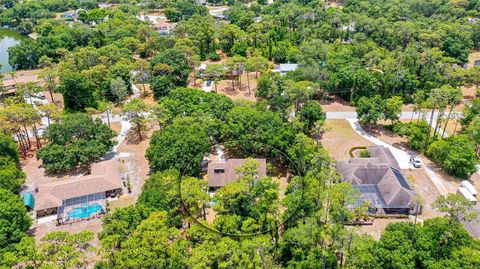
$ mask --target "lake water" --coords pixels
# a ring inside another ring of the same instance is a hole
[[[21,40],[25,38],[25,37],[21,35],[14,31],[7,29],[0,29],[0,65],[2,66],[0,69],[0,73],[4,73],[12,70],[12,67],[9,65],[8,60],[8,48],[17,44],[20,43]]]

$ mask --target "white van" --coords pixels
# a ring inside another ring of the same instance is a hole
[[[478,192],[477,191],[474,187],[469,181],[465,180],[461,182],[461,187],[463,187],[467,189],[474,197],[477,197]]]
[[[477,199],[465,188],[463,187],[459,187],[457,191],[457,194],[463,197],[468,200],[471,204],[475,205],[477,203]]]

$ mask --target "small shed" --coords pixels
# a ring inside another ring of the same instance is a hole
[[[33,195],[34,194],[29,193],[25,193],[22,198],[23,202],[25,206],[29,211],[34,209],[35,205],[35,199]]]

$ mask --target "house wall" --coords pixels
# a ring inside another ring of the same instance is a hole
[[[56,215],[58,211],[58,209],[56,206],[55,208],[51,208],[43,210],[40,210],[36,211],[36,217],[39,218],[52,215]]]

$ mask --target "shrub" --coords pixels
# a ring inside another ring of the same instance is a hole
[[[221,59],[220,55],[219,55],[216,53],[209,53],[207,56],[208,59],[212,61],[219,61]]]
[[[362,150],[360,153],[360,157],[363,158],[370,158],[371,156],[368,150],[364,149],[366,150]]]
[[[476,159],[475,148],[471,140],[466,135],[457,135],[459,136],[450,137],[444,140],[438,140],[430,144],[427,151],[427,155],[431,157],[436,162],[448,173],[461,178],[466,178],[471,174],[476,171]]]
[[[407,136],[409,145],[412,149],[417,150],[423,151],[425,149],[428,132],[431,126],[427,122],[423,121],[407,123],[399,123],[395,124],[393,128],[393,132],[401,136]]]
[[[352,147],[349,151],[349,153],[350,157],[354,158],[356,156],[353,153],[354,151],[359,149],[366,150],[366,146],[354,146],[356,147]]]

